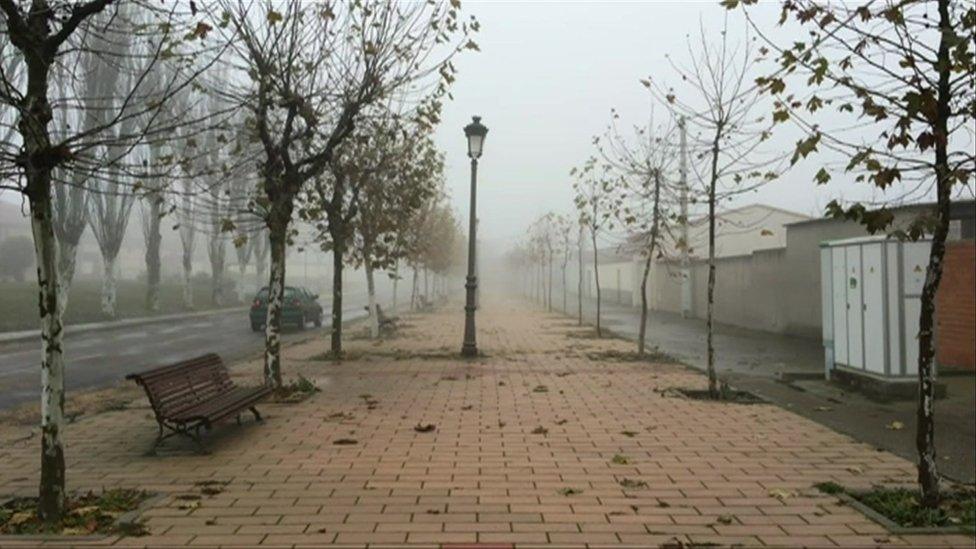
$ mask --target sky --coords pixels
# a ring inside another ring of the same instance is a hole
[[[742,43],[748,26],[739,12],[729,13],[715,1],[597,2],[479,2],[463,1],[463,13],[476,15],[482,27],[475,39],[481,52],[466,51],[454,62],[459,71],[434,139],[446,155],[448,191],[463,228],[468,225],[469,169],[463,127],[477,114],[489,130],[479,169],[478,208],[481,240],[507,247],[534,219],[549,211],[569,214],[573,212],[570,168],[581,165],[593,152],[592,138],[606,128],[612,107],[620,113],[622,128],[648,120],[654,99],[639,80],[649,77],[668,84],[681,84],[666,57],[669,53],[679,65],[688,59],[689,35],[696,40],[700,26],[716,41],[727,16],[732,43]],[[725,207],[762,203],[813,216],[820,215],[831,198],[879,202],[903,192],[897,188],[885,197],[867,183],[857,183],[842,174],[823,187],[813,184],[813,175],[824,162],[842,162],[842,158],[825,153],[801,163],[755,193],[739,197]],[[750,8],[756,22],[775,40],[788,43],[796,37],[777,27],[779,5],[769,2]],[[781,123],[768,145],[785,153],[793,150],[799,132]],[[0,200],[20,201],[9,193]],[[663,116],[663,107],[657,106],[655,116]],[[972,197],[972,187],[963,192]]]
[[[610,108],[617,108],[624,126],[645,121],[651,113],[652,95],[638,81],[649,76],[668,82],[678,78],[665,56],[670,53],[678,64],[688,58],[688,35],[697,40],[699,23],[717,39],[727,11],[714,0],[695,2],[563,2],[555,3],[463,2],[463,10],[476,16],[483,27],[476,38],[481,51],[462,55],[456,64],[460,72],[452,91],[455,100],[445,105],[443,120],[435,139],[446,155],[448,188],[458,212],[466,225],[468,212],[469,167],[462,128],[476,114],[489,129],[479,169],[478,207],[480,222],[479,239],[508,242],[521,235],[532,220],[548,211],[569,213],[573,210],[571,180],[567,173],[593,153],[591,137],[601,133],[610,119]],[[826,204],[832,199],[883,200],[868,184],[837,176],[830,184],[817,187],[812,177],[826,157],[805,162],[757,192],[739,198],[729,207],[761,202],[808,215],[821,215]],[[776,28],[778,5],[769,3],[753,8],[753,16],[772,36],[792,40],[785,30]],[[791,153],[800,133],[781,124],[770,145]],[[730,37],[741,43],[747,26],[741,15],[735,13],[729,16]],[[659,106],[655,116],[664,114]]]

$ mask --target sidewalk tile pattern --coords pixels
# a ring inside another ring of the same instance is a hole
[[[915,545],[972,546],[973,539],[965,536],[896,536],[811,486],[829,480],[851,486],[912,483],[913,464],[855,441],[772,405],[732,405],[688,400],[670,395],[668,387],[704,387],[704,377],[675,364],[626,360],[632,344],[617,340],[597,340],[570,318],[547,314],[510,302],[479,311],[479,344],[486,356],[469,362],[457,359],[462,318],[458,309],[408,317],[400,336],[377,344],[358,337],[348,342],[349,359],[340,364],[320,359],[328,343],[313,339],[286,348],[285,377],[300,373],[317,381],[323,391],[299,404],[264,404],[265,422],[221,425],[207,438],[212,454],[199,456],[177,443],[157,457],[143,456],[156,431],[147,403],[140,399],[130,409],[83,418],[67,427],[69,488],[136,487],[169,495],[146,515],[149,537],[110,538],[100,543],[122,546],[314,546],[327,544],[504,547],[545,544],[572,546],[709,544],[757,546],[878,546]],[[0,484],[7,493],[32,494],[37,486],[38,442],[35,437],[0,445]],[[240,381],[258,382],[259,360],[234,366]],[[226,482],[210,495],[200,495],[202,481]],[[416,432],[415,425],[434,423],[434,432]],[[352,439],[356,444],[335,445],[337,439]]]

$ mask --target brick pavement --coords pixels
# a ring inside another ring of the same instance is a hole
[[[323,390],[302,404],[264,404],[265,424],[222,425],[207,439],[212,454],[198,457],[179,444],[157,457],[142,456],[156,431],[144,398],[128,409],[80,419],[67,431],[68,481],[72,490],[122,486],[161,492],[169,496],[145,514],[151,536],[104,540],[115,545],[246,546],[440,544],[590,545],[731,544],[784,546],[973,545],[973,539],[965,536],[895,536],[833,498],[819,494],[811,485],[824,481],[864,487],[879,483],[911,483],[915,472],[910,462],[857,442],[772,405],[737,405],[692,401],[669,395],[667,387],[705,387],[705,378],[678,365],[630,362],[614,358],[613,352],[632,351],[627,341],[594,339],[568,319],[506,302],[479,312],[479,346],[487,356],[468,363],[457,359],[462,318],[460,308],[409,317],[398,338],[378,343],[356,338],[347,344],[350,359],[340,364],[316,359],[328,342],[312,341],[286,347],[285,377],[300,373],[315,380]],[[0,484],[10,492],[29,494],[36,488],[37,438],[14,443],[8,439],[0,449]],[[235,377],[257,382],[262,366],[256,360],[234,366]],[[179,496],[200,493],[199,481],[226,481],[221,492],[195,500]],[[417,423],[435,423],[435,432],[415,432]],[[343,438],[357,441],[347,446],[332,443]]]

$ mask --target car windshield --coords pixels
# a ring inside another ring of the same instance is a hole
[[[301,294],[299,290],[295,288],[289,287],[284,288],[284,298],[291,298],[300,296]],[[269,288],[262,288],[256,296],[256,299],[264,300],[268,299],[269,292]]]

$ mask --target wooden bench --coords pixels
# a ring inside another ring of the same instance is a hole
[[[390,317],[385,314],[379,304],[375,305],[377,310],[378,324],[380,331],[384,333],[392,333],[396,328],[396,324],[398,320],[398,317]],[[363,308],[365,308],[370,315],[372,314],[368,305]]]
[[[239,387],[230,380],[227,369],[218,355],[211,353],[202,356],[139,373],[126,375],[126,379],[133,380],[144,388],[158,423],[159,433],[149,453],[154,453],[156,448],[164,439],[177,435],[187,436],[193,440],[201,452],[205,452],[200,436],[201,429],[210,430],[217,421],[234,416],[240,424],[240,413],[246,409],[251,411],[258,422],[262,419],[255,406],[257,402],[273,392],[270,387]]]

